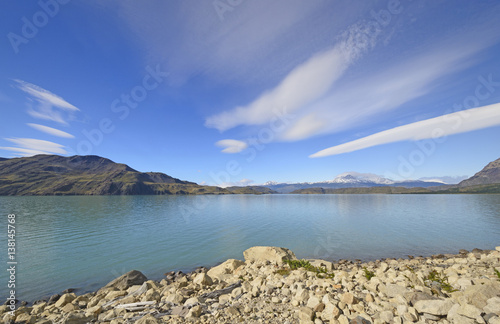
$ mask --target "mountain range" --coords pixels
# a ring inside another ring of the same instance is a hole
[[[473,193],[500,193],[500,159],[497,159],[486,166],[480,171],[470,178],[463,180],[457,184],[449,185],[444,184],[436,186],[423,186],[413,187],[401,185],[402,182],[396,182],[390,185],[366,186],[364,187],[360,186],[337,188],[328,188],[320,187],[304,188],[295,190],[289,193],[296,194],[367,194],[371,193],[388,194],[433,194],[437,193],[442,194]]]
[[[288,183],[267,182],[262,185],[263,186],[281,193],[289,193],[297,190],[315,188],[331,189],[348,188],[373,187],[383,187],[387,186],[408,188],[440,186],[445,184],[445,182],[433,180],[414,180],[396,181],[373,174],[352,172],[347,172],[339,175],[332,180],[320,182]]]
[[[193,182],[181,180],[160,172],[139,172],[125,164],[117,163],[99,156],[76,156],[66,157],[54,155],[35,155],[37,156],[6,159],[0,157],[0,195],[140,195],[176,195],[199,194],[262,194],[285,193],[459,193],[467,192],[476,193],[492,192],[500,193],[500,159],[494,160],[473,176],[455,185],[447,185],[440,181],[418,180],[396,181],[375,175],[352,172],[346,172],[329,181],[300,183],[267,183],[262,186],[231,187],[225,188],[200,185]]]
[[[131,195],[206,194],[223,194],[244,193],[249,194],[276,193],[267,188],[221,188],[213,186],[202,186],[192,182],[177,179],[163,173],[153,172],[140,172],[131,168],[127,165],[114,162],[108,159],[97,156],[76,156],[66,157],[54,155],[37,155],[35,156],[0,160],[0,195]]]

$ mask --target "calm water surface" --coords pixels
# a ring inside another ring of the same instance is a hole
[[[0,243],[3,250],[1,260],[7,260],[7,214],[16,213],[17,245],[17,299],[29,301],[70,288],[79,288],[81,292],[95,290],[114,278],[132,269],[140,270],[150,279],[161,279],[164,272],[174,270],[191,270],[197,266],[211,266],[230,258],[243,259],[242,252],[247,248],[258,245],[282,246],[291,249],[300,258],[320,258],[334,260],[343,258],[367,260],[388,257],[404,257],[408,255],[429,255],[439,253],[456,253],[461,248],[470,249],[475,248],[492,249],[500,244],[500,195],[236,195],[232,196],[135,196],[61,197],[0,197],[1,222],[4,234],[0,235]],[[0,272],[0,297],[6,299],[8,278],[5,270]]]

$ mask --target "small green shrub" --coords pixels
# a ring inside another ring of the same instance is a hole
[[[289,269],[295,270],[301,268],[305,268],[307,271],[307,269],[312,267],[312,266],[309,261],[305,260],[285,260],[284,262],[291,268]]]
[[[375,277],[375,273],[374,272],[369,270],[365,267],[363,269],[365,278],[368,280],[371,280],[371,278]]]
[[[456,291],[448,282],[448,278],[445,275],[441,274],[435,270],[433,270],[425,277],[424,278],[424,283],[427,287],[432,288],[430,285],[430,282],[434,282],[438,283],[442,290],[449,293]]]
[[[288,275],[289,274],[291,270],[296,270],[300,268],[304,268],[307,271],[314,272],[318,278],[325,278],[330,279],[334,278],[334,273],[329,273],[326,268],[322,267],[316,267],[310,264],[310,262],[302,259],[303,260],[286,260],[284,261],[288,266],[291,269],[281,269],[274,272],[280,274],[284,275]]]
[[[499,280],[500,280],[500,271],[499,271],[495,268],[494,267],[494,271]]]
[[[280,269],[275,272],[276,273],[282,275],[282,276],[289,275],[291,271],[290,269]]]

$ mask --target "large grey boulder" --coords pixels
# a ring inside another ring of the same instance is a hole
[[[487,300],[487,305],[482,309],[487,313],[493,313],[500,316],[500,297],[494,297]]]
[[[416,302],[414,306],[416,310],[420,313],[425,313],[438,316],[443,316],[447,315],[449,310],[453,307],[454,303],[449,299],[447,300],[421,300]]]
[[[248,249],[243,252],[244,257],[246,261],[268,261],[272,262],[281,263],[286,260],[295,260],[297,259],[295,255],[291,250],[284,248],[279,247],[261,246],[257,246]]]
[[[476,285],[468,287],[465,291],[460,293],[464,296],[467,303],[475,306],[480,309],[482,309],[487,305],[487,301],[491,298],[495,297],[500,296],[500,284],[496,282],[492,282],[484,285]]]
[[[136,320],[136,324],[158,324],[161,322],[153,316],[154,315],[148,314],[144,316],[137,321]]]
[[[64,324],[85,324],[91,322],[93,319],[93,317],[85,315],[85,313],[81,312],[77,312],[73,313],[69,313],[62,319],[61,323]]]
[[[225,279],[225,275],[230,275],[240,266],[246,264],[242,261],[233,259],[230,259],[217,266],[210,269],[206,274],[212,278],[216,278],[221,280]]]
[[[409,302],[411,306],[414,306],[416,302],[423,300],[439,300],[439,298],[422,292],[409,292],[405,294],[404,295],[405,299]]]
[[[405,287],[395,284],[387,284],[385,288],[387,288],[386,289],[385,293],[388,297],[393,298],[399,295],[403,295],[409,291]]]
[[[136,270],[133,270],[115,279],[107,284],[104,288],[110,288],[112,287],[121,290],[125,290],[132,286],[137,285],[141,285],[146,281],[148,280],[147,277],[140,272]]]

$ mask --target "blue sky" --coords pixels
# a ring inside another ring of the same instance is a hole
[[[500,155],[500,3],[496,1],[308,1],[288,0],[126,1],[41,0],[37,2],[4,1],[0,6],[0,57],[0,157],[14,157],[45,153],[67,155],[100,155],[142,171],[160,171],[181,179],[210,184],[259,184],[267,181],[292,182],[328,180],[345,171],[372,173],[396,179],[415,179],[423,177],[472,175]]]

